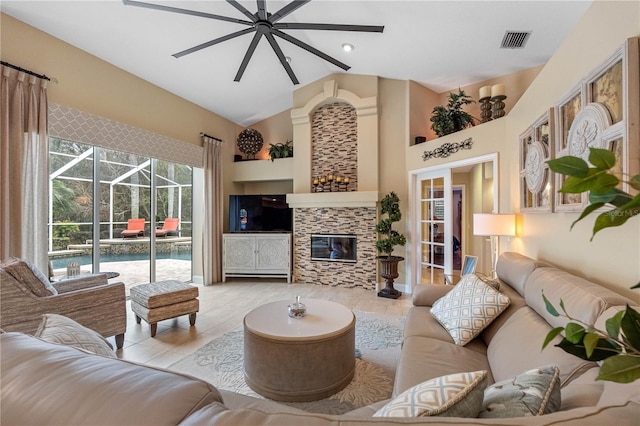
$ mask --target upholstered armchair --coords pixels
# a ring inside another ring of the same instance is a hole
[[[12,258],[2,262],[0,266],[0,328],[6,331],[15,331],[31,334],[35,333],[41,321],[42,314],[53,313],[68,317],[106,337],[115,336],[117,348],[121,348],[124,342],[124,334],[126,330],[126,301],[124,283],[109,284],[105,274],[96,274],[52,283],[34,266],[25,260]]]

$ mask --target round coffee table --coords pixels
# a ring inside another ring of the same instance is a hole
[[[347,307],[334,302],[315,299],[302,299],[307,308],[307,316],[295,319],[289,317],[287,308],[294,300],[279,301],[265,304],[250,311],[244,318],[244,366],[246,383],[256,392],[270,399],[291,402],[312,401],[325,398],[341,390],[351,382],[355,371],[355,316]]]

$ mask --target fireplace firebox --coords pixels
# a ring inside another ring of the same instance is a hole
[[[357,259],[357,239],[356,235],[348,234],[311,234],[311,260],[318,261],[328,261],[356,263]]]

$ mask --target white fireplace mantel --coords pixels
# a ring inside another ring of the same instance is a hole
[[[290,208],[328,208],[351,207],[376,207],[379,197],[378,191],[353,191],[349,192],[331,192],[309,193],[297,193],[287,194],[287,202]]]

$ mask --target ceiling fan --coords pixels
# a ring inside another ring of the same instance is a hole
[[[260,40],[264,35],[289,76],[293,84],[300,84],[274,36],[281,38],[347,71],[350,67],[308,44],[282,31],[283,30],[322,30],[368,32],[383,32],[384,26],[338,24],[304,23],[284,23],[278,21],[312,0],[294,0],[274,13],[267,12],[266,0],[257,0],[257,13],[252,13],[235,0],[225,0],[249,19],[247,20],[167,6],[130,0],[123,0],[124,5],[128,5],[165,11],[236,23],[248,27],[171,55],[177,58],[187,55],[228,40],[250,33],[255,33],[236,75],[234,81],[239,82]]]

